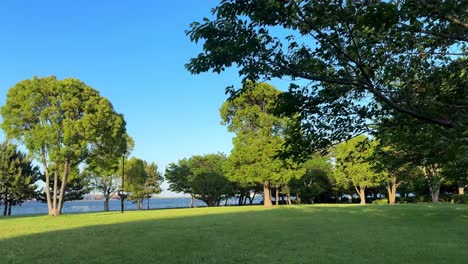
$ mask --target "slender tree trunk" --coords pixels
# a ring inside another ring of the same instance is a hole
[[[8,205],[8,188],[5,189],[4,204],[4,210],[3,215],[5,216],[7,215]]]
[[[104,200],[104,212],[108,212],[109,210],[109,198],[107,195]]]
[[[252,197],[249,196],[250,198],[249,197],[250,201],[250,205],[252,205],[254,201],[256,194],[256,192],[254,192]]]
[[[275,188],[275,193],[276,191],[275,196],[275,205],[278,206],[279,204],[279,188]]]
[[[50,176],[47,164],[46,156],[44,148],[42,148],[41,151],[41,156],[42,154],[41,160],[42,158],[42,164],[45,176],[46,183],[45,185],[46,201],[47,199],[48,213],[50,215],[52,215],[52,206],[50,194]]]
[[[459,187],[458,190],[459,195],[464,195],[464,191],[465,187]]]
[[[194,206],[194,195],[192,194],[190,194],[191,198],[191,201],[190,208],[193,208]]]
[[[147,210],[150,210],[150,198],[151,200],[150,196],[147,201]]]
[[[55,168],[54,173],[54,179],[52,197],[52,216],[57,216],[57,205],[58,183],[58,175],[57,168]]]
[[[289,193],[287,193],[287,204],[290,205],[292,204],[291,198],[291,194]]]
[[[230,197],[226,197],[225,201],[224,206],[227,206],[229,198]]]
[[[65,191],[66,185],[67,185],[69,170],[70,172],[70,164],[68,160],[66,161],[65,161],[63,169],[64,170],[63,175],[62,181],[62,185],[60,189],[58,210],[57,211],[59,216],[61,214],[64,201]]]
[[[365,187],[358,186],[360,187],[355,187],[356,191],[357,191],[360,198],[360,204],[366,204],[366,202],[365,197],[366,199],[365,191]]]
[[[10,199],[8,202],[8,216],[11,216],[12,202]]]
[[[296,200],[297,204],[301,204],[302,202],[301,198],[300,198],[299,194],[296,194]]]

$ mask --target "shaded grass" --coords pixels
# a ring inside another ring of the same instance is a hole
[[[239,207],[186,209],[117,213],[101,213],[65,215],[57,218],[42,216],[0,219],[0,263],[270,263],[464,263],[468,261],[468,206],[460,205],[334,206],[287,206],[269,210],[258,207]]]

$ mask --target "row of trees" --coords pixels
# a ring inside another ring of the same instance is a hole
[[[290,122],[282,136],[285,142],[280,155],[283,162],[292,164],[307,161],[313,153],[338,151],[346,146],[332,147],[361,134],[370,136],[366,143],[359,144],[364,152],[358,155],[355,149],[346,156],[334,161],[337,169],[341,161],[359,162],[362,168],[346,169],[341,174],[357,175],[369,165],[377,175],[387,174],[387,188],[393,192],[405,182],[410,182],[406,176],[421,172],[431,191],[432,199],[437,202],[441,183],[449,181],[459,186],[461,194],[467,185],[468,157],[468,97],[466,93],[468,27],[465,1],[455,0],[419,1],[404,0],[392,1],[315,1],[225,0],[212,10],[213,16],[191,24],[186,33],[193,42],[203,42],[203,51],[186,64],[186,68],[193,74],[210,71],[219,73],[236,64],[244,84],[241,89],[227,88],[233,103],[250,91],[253,82],[275,78],[292,79],[290,89],[275,99],[276,117],[288,117]],[[246,140],[249,129],[245,128],[242,132],[236,131],[233,154],[244,147],[243,155],[250,156],[247,148],[255,139]],[[264,185],[274,184],[274,169],[264,178]],[[240,172],[240,175],[262,175],[257,170]],[[357,185],[356,191],[362,195],[367,187]],[[364,145],[375,145],[370,152],[366,154]],[[242,126],[250,124],[249,118],[240,121]],[[257,112],[251,114],[250,118],[257,118]],[[228,128],[234,128],[229,118]],[[369,160],[373,160],[372,164],[362,165]],[[244,160],[246,165],[253,160]]]
[[[291,196],[295,196],[297,202],[330,202],[345,194],[358,193],[361,203],[365,203],[370,189],[375,197],[378,193],[387,197],[390,204],[395,204],[398,190],[404,195],[410,193],[422,196],[429,191],[434,202],[438,202],[441,185],[459,185],[461,194],[468,183],[465,172],[440,156],[430,156],[437,163],[437,167],[426,159],[419,159],[409,156],[409,152],[422,154],[415,141],[407,149],[398,143],[410,141],[401,136],[405,132],[400,130],[398,140],[391,134],[378,128],[372,136],[361,135],[328,148],[326,154],[315,153],[302,161],[298,161],[283,155],[289,151],[286,140],[289,130],[293,128],[297,121],[296,117],[275,116],[276,104],[282,93],[266,83],[247,82],[242,93],[224,104],[220,110],[223,121],[231,132],[235,132],[234,147],[228,158],[222,154],[211,154],[203,156],[194,156],[168,165],[165,175],[170,184],[170,190],[187,193],[192,196],[192,207],[194,198],[202,200],[209,206],[218,205],[232,197],[239,197],[239,204],[245,204],[248,197],[251,203],[256,194],[263,193],[264,205],[271,206],[271,190],[275,191],[276,202],[278,205],[280,195],[287,198],[287,203],[291,203]]]
[[[118,189],[122,198],[128,198],[138,203],[138,208],[142,209],[142,200],[160,192],[161,176],[156,165],[136,158],[125,160],[133,145],[133,141],[126,131],[126,125],[123,115],[116,112],[111,103],[96,90],[77,79],[70,78],[59,80],[52,76],[43,78],[36,77],[18,83],[8,91],[5,105],[0,110],[3,121],[1,125],[7,138],[0,150],[0,201],[5,206],[4,214],[11,214],[11,206],[19,204],[25,200],[35,198],[47,202],[49,215],[60,216],[64,201],[81,199],[92,189],[102,192],[104,199],[104,211],[109,210],[108,202]],[[9,140],[15,140],[28,150],[28,155],[21,153]],[[43,190],[37,190],[35,183],[41,179],[45,184]],[[33,160],[41,165],[41,169],[31,164]],[[122,179],[123,168],[125,164],[127,168]],[[124,184],[125,193],[121,191]]]

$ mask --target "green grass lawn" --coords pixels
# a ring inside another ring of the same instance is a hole
[[[72,214],[54,218],[46,216],[0,218],[0,263],[189,263],[286,263],[373,263],[468,263],[468,205],[432,205],[387,205],[350,206],[321,205],[309,206],[287,206],[268,210],[261,207],[238,207],[186,209],[115,213]]]

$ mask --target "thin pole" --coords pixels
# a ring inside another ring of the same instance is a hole
[[[124,169],[125,161],[125,153],[122,157],[122,176],[121,193],[121,213],[124,213],[124,179],[125,167]]]

